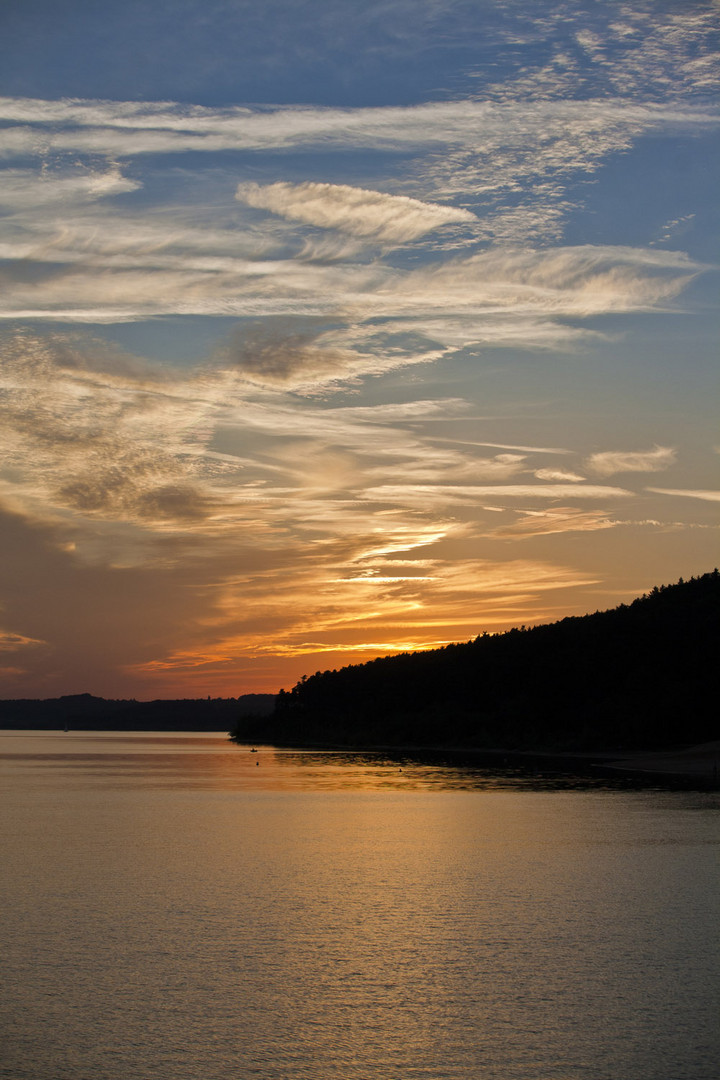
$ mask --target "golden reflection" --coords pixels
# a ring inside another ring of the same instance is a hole
[[[0,767],[20,767],[36,771],[44,783],[63,785],[71,775],[74,783],[126,789],[209,789],[227,793],[341,791],[381,792],[390,790],[427,791],[504,790],[522,785],[536,788],[608,785],[607,781],[555,775],[549,768],[519,767],[517,763],[497,756],[483,757],[451,752],[392,750],[367,751],[288,748],[232,743],[224,733],[120,732],[4,732],[0,738]]]

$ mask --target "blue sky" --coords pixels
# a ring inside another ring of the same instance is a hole
[[[6,3],[0,16],[0,208],[2,407],[0,475],[0,691],[5,697],[80,692],[143,697],[276,690],[307,672],[615,605],[654,585],[713,569],[718,551],[717,316],[718,4],[414,0],[236,3],[25,3]]]

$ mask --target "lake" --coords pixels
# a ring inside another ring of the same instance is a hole
[[[720,1058],[719,991],[720,795],[561,782],[371,755],[238,747],[221,735],[16,732],[0,731],[2,956],[0,1077],[10,1080],[394,1080],[717,1080]]]

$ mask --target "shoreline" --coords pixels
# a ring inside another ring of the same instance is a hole
[[[525,769],[559,774],[633,781],[653,785],[714,790],[720,788],[720,740],[679,749],[622,751],[616,750],[576,751],[544,750],[511,750],[503,748],[374,744],[351,745],[326,742],[320,743],[265,743],[274,748],[354,753],[383,754],[393,757],[414,757],[453,760],[457,765],[472,763],[476,766]]]
[[[526,770],[533,773],[544,772],[560,775],[623,780],[662,787],[710,790],[720,790],[720,740],[686,747],[663,750],[648,749],[628,751],[618,750],[512,750],[508,748],[379,744],[351,745],[328,742],[266,742],[261,738],[255,741],[280,750],[333,751],[360,754],[382,754],[392,757],[409,757],[442,760],[460,765],[472,764],[477,767]],[[187,727],[104,727],[74,726],[71,731],[84,734],[101,731],[110,734],[139,734],[153,732],[166,735],[200,734],[224,736],[238,745],[250,745],[219,728]],[[29,733],[56,732],[64,730],[56,726],[23,728],[8,725],[0,727],[0,733],[24,731]]]

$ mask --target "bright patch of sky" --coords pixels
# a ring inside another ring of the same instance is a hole
[[[711,570],[718,558],[717,353],[718,3],[683,0],[620,2],[520,0],[314,0],[130,2],[120,6],[23,0],[0,13],[0,338],[1,696],[82,692],[141,697],[231,694],[288,687],[305,672],[615,605],[659,583]]]

